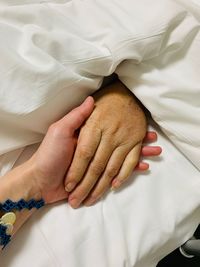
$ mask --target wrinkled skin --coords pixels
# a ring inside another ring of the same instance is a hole
[[[73,160],[66,177],[65,184],[67,192],[71,192],[69,198],[69,202],[72,207],[76,208],[84,201],[84,205],[90,205],[95,203],[108,189],[112,185],[114,189],[120,187],[123,182],[128,178],[138,163],[141,151],[142,143],[146,133],[146,118],[144,113],[133,94],[120,82],[116,82],[105,88],[100,90],[94,94],[95,102],[95,109],[82,128],[81,128],[77,146]],[[143,168],[145,169],[144,163]]]

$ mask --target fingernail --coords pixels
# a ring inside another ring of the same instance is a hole
[[[75,183],[73,182],[69,182],[65,187],[65,191],[70,192],[74,189],[75,185]]]
[[[84,204],[86,206],[90,206],[96,203],[97,199],[95,197],[91,197],[91,198],[87,200]]]
[[[73,199],[69,199],[68,201],[70,205],[74,208],[78,208],[79,204],[79,200],[76,198],[71,198]]]
[[[118,180],[114,180],[112,183],[111,191],[112,190],[113,190],[117,189],[121,186],[122,182]]]

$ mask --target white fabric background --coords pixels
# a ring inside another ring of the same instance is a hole
[[[27,223],[12,243],[1,256],[1,265],[14,267],[23,266],[99,266],[127,266],[146,267],[155,266],[158,260],[189,238],[200,220],[199,207],[200,200],[199,187],[199,164],[200,86],[199,64],[200,66],[198,13],[199,7],[197,1],[191,1],[189,6],[185,1],[156,0],[152,1],[147,0],[135,1],[128,0],[94,1],[89,0],[59,1],[0,1],[0,33],[1,37],[0,48],[1,53],[0,68],[1,85],[0,90],[0,153],[1,175],[9,170],[21,155],[20,161],[25,160],[27,154],[21,154],[24,147],[41,141],[49,125],[82,101],[87,96],[99,88],[103,76],[109,75],[116,70],[120,78],[137,96],[151,112],[154,118],[181,152],[171,145],[170,141],[160,133],[159,143],[165,149],[162,158],[152,164],[152,171],[147,175],[143,174],[124,190],[116,194],[109,194],[103,201],[91,208],[74,210],[65,204],[42,210]],[[32,153],[29,147],[25,152]]]

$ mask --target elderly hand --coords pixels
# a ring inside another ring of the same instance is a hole
[[[142,143],[146,133],[146,119],[143,111],[133,95],[119,82],[117,82],[101,90],[94,94],[95,102],[95,109],[81,129],[78,139],[78,143],[72,163],[68,171],[65,182],[66,191],[71,193],[68,199],[69,203],[73,208],[77,208],[84,200],[86,205],[94,204],[108,189],[111,185],[117,189],[130,175],[138,163],[140,155]],[[143,167],[139,166],[140,169],[145,169],[149,167],[143,163]]]

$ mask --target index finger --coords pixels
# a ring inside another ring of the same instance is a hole
[[[92,159],[99,145],[101,138],[101,131],[98,129],[93,130],[89,129],[90,130],[83,128],[81,132],[79,137],[77,147],[74,156],[73,160],[66,176],[65,181],[65,189],[67,192],[71,192],[82,178],[84,175],[87,169],[88,165]]]
[[[94,107],[94,99],[90,96],[85,99],[85,100],[82,104],[74,109],[57,122],[58,124],[62,125],[68,130],[66,131],[65,132],[65,136],[69,135],[70,137],[73,136],[74,132],[78,129],[89,116],[92,112]],[[67,125],[67,129],[66,127]]]

